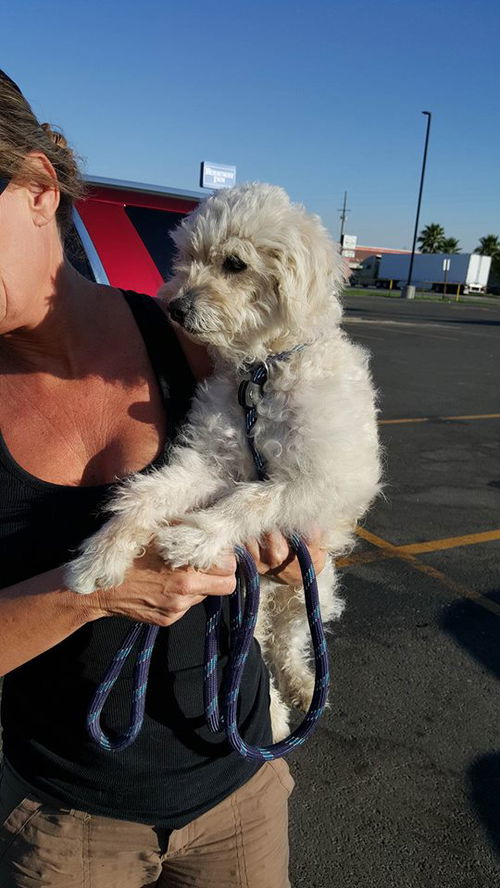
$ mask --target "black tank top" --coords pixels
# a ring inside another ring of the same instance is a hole
[[[204,604],[196,605],[172,627],[160,629],[151,666],[143,729],[134,744],[123,752],[104,751],[86,735],[85,721],[89,700],[132,623],[124,617],[108,617],[89,623],[58,645],[8,674],[4,680],[2,707],[4,753],[11,766],[44,797],[87,812],[174,829],[185,825],[245,783],[260,766],[232,752],[222,735],[211,735],[204,721],[202,695],[203,646],[206,618]],[[0,435],[0,587],[10,586],[64,563],[78,544],[101,524],[100,509],[113,486],[73,487],[40,481],[15,463]],[[172,329],[158,305],[149,297],[126,291],[125,296],[141,332],[165,400],[170,442],[189,405],[195,383]],[[244,737],[251,744],[271,743],[268,678],[256,642],[246,666],[240,701],[239,723]],[[103,725],[105,732],[121,732],[128,723],[132,684],[133,656],[127,663],[104,709]],[[226,664],[227,619],[221,635],[221,669]],[[168,447],[154,465],[168,461]]]

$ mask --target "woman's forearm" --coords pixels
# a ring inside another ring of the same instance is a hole
[[[90,595],[79,595],[67,589],[64,582],[64,567],[60,567],[18,584],[0,590],[0,676],[5,674],[56,645],[90,621],[106,616],[124,616],[135,622],[144,622],[166,627],[178,621],[192,606],[200,603],[208,595],[230,595],[234,591],[236,562],[233,555],[204,571],[197,571],[191,568],[174,569],[164,562],[151,548],[135,561],[120,585],[97,591]]]
[[[63,568],[57,568],[17,584],[0,590],[0,675],[4,675],[19,666],[54,646],[99,615],[98,611],[92,612],[86,599],[68,590],[63,583]]]
[[[145,622],[167,627],[177,621],[194,605],[198,604],[208,595],[231,595],[234,589],[235,559],[232,555],[205,571],[197,571],[191,568],[172,568],[152,549],[137,559],[121,585],[86,596],[78,595],[66,588],[63,577],[64,567],[60,567],[17,584],[0,590],[0,677],[53,647],[87,623],[102,617],[120,615],[134,621]],[[257,542],[246,544],[256,560],[259,571],[287,584],[301,584],[301,571],[297,560],[283,537],[276,533],[267,535],[260,547]],[[317,574],[323,569],[325,561],[319,533],[307,540]]]

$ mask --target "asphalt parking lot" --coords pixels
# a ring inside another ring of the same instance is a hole
[[[346,613],[329,638],[333,683],[331,707],[315,735],[290,761],[298,785],[291,802],[292,888],[492,888],[500,883],[500,463],[500,305],[433,304],[372,296],[346,296],[346,331],[371,350],[374,379],[380,391],[380,431],[385,453],[385,496],[376,503],[359,532],[359,548],[341,567]]]

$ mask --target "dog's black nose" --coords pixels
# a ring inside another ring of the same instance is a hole
[[[173,320],[179,324],[183,323],[186,313],[185,309],[180,301],[178,302],[174,300],[174,301],[169,304],[168,309],[170,315]]]
[[[194,298],[190,293],[183,296],[174,298],[168,305],[168,310],[171,317],[174,321],[180,325],[185,325],[187,319],[194,306]]]

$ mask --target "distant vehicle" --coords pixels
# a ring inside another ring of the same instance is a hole
[[[380,263],[383,254],[374,254],[365,258],[357,269],[353,273],[350,280],[352,286],[370,287],[371,288],[376,287],[385,288],[385,282],[380,281],[378,276]]]
[[[174,248],[169,232],[176,227],[182,218],[207,196],[207,192],[198,192],[102,178],[88,177],[86,196],[76,204],[73,216],[74,228],[66,241],[66,254],[77,269],[89,279],[123,289],[131,289],[155,296],[162,283],[170,274]]]
[[[412,283],[418,289],[439,292],[446,290],[454,294],[481,293],[486,292],[492,257],[475,254],[427,254],[419,253],[414,256]],[[410,254],[378,254],[365,259],[356,273],[355,279],[358,286],[389,289],[402,287],[407,283],[410,260]],[[449,260],[449,268],[446,272],[443,267],[444,260]]]

